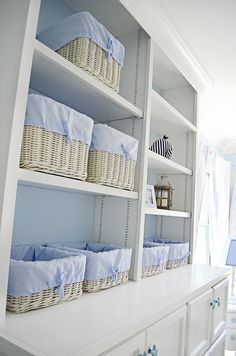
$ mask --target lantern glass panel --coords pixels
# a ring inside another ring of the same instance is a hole
[[[168,206],[168,199],[162,199],[161,204],[162,204],[162,208],[167,208]]]
[[[164,198],[168,198],[169,192],[170,191],[164,190],[162,192],[162,197]]]

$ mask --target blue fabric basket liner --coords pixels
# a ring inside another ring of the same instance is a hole
[[[86,243],[85,248],[81,249],[81,244],[79,241],[77,247],[75,242],[68,242],[64,244],[59,243],[53,245],[57,248],[61,248],[67,251],[72,252],[78,251],[81,253],[85,254],[86,258],[85,280],[96,281],[103,278],[112,277],[112,281],[116,281],[119,272],[125,272],[130,270],[131,259],[132,249],[128,248],[121,248],[116,245],[105,244],[99,243]]]
[[[11,252],[10,268],[9,272],[8,291],[8,296],[18,297],[27,296],[33,293],[40,292],[54,287],[62,299],[64,295],[64,286],[67,284],[77,283],[83,281],[84,277],[86,260],[86,256],[75,251],[73,253],[50,247],[34,246],[27,246],[13,246]]]
[[[59,23],[52,26],[40,32],[37,37],[39,41],[40,41],[53,50],[56,51],[77,38],[81,37],[85,37],[90,39],[94,42],[100,47],[105,50],[107,54],[108,60],[112,58],[122,66],[123,65],[125,50],[123,45],[100,23],[88,12],[79,12],[68,17],[64,19]]]
[[[164,246],[163,244],[152,246],[147,246],[145,243],[143,250],[143,254],[142,265],[143,267],[154,266],[159,266],[163,264],[166,264],[168,260],[169,250],[169,246]]]
[[[89,146],[91,142],[93,125],[93,120],[88,116],[78,112],[69,107],[54,100],[48,97],[38,94],[32,93],[28,95],[28,99],[26,112],[25,125],[28,125],[44,129],[50,132],[53,132],[67,137],[67,142],[72,144],[73,140],[83,142]]]
[[[170,261],[182,259],[190,255],[189,248],[189,242],[183,241],[168,240],[162,239],[149,238],[145,240],[144,245],[144,246],[148,247],[157,245],[162,244],[169,246],[169,251],[168,260]]]
[[[125,134],[119,131],[104,124],[95,124],[93,128],[92,139],[90,150],[93,151],[105,151],[114,154],[121,155],[128,159],[136,161],[137,160],[138,144],[138,140],[135,138]]]

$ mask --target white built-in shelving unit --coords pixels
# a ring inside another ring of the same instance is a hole
[[[191,242],[193,221],[194,169],[194,158],[196,127],[196,92],[178,68],[164,52],[148,28],[143,28],[135,7],[130,12],[129,5],[119,1],[54,0],[50,3],[30,0],[23,0],[24,5],[19,12],[19,24],[12,29],[19,52],[13,63],[5,61],[6,71],[13,73],[12,82],[8,84],[12,99],[7,98],[4,103],[5,115],[10,132],[2,139],[5,144],[5,169],[7,173],[2,175],[1,183],[4,193],[1,197],[2,235],[5,230],[4,241],[5,258],[0,262],[1,279],[3,282],[0,287],[1,305],[1,319],[4,319],[10,248],[12,244],[56,242],[63,240],[98,241],[128,246],[133,249],[131,279],[139,280],[141,276],[143,240],[151,230],[154,235],[186,240]],[[20,151],[27,97],[29,89],[37,91],[69,106],[91,117],[97,122],[106,123],[115,128],[135,137],[139,140],[139,148],[134,192],[19,168]],[[37,40],[37,33],[43,29],[72,13],[84,10],[89,11],[115,35],[125,46],[125,61],[122,69],[119,94],[97,79],[68,61]],[[147,184],[155,184],[161,174],[167,174],[174,187],[173,210],[150,209],[145,207],[145,192]],[[174,147],[173,159],[168,159],[148,150],[152,141],[165,133],[169,135]],[[58,215],[60,221],[65,214],[68,218],[65,236],[53,226]],[[11,0],[6,10],[8,14],[19,7],[17,0]],[[34,227],[37,215],[39,216],[43,229]],[[4,22],[5,32],[10,25]],[[3,240],[0,235],[0,248]],[[47,228],[51,235],[46,234]],[[76,205],[76,217],[74,211]]]
[[[188,67],[180,64],[183,59],[178,52],[179,64],[160,40],[156,30],[156,22],[151,10],[149,14],[150,21],[145,20],[142,11],[149,11],[145,1],[75,0],[64,0],[42,1],[40,9],[40,0],[10,0],[4,4],[4,11],[0,13],[0,23],[1,33],[8,51],[1,56],[0,63],[4,71],[1,82],[4,83],[4,93],[0,98],[0,103],[3,111],[0,123],[0,148],[2,159],[0,178],[0,320],[5,321],[10,328],[17,316],[5,314],[7,287],[11,244],[53,242],[78,240],[120,244],[132,248],[132,267],[129,279],[136,281],[141,280],[143,241],[145,237],[154,236],[189,241],[192,250],[194,215],[194,195],[195,153],[197,126],[197,91],[201,89],[201,83]],[[105,123],[138,139],[139,147],[134,192],[19,168],[20,152],[27,98],[29,89],[35,90],[90,116],[97,122]],[[119,93],[118,94],[101,82],[48,48],[36,39],[36,33],[71,13],[84,10],[90,11],[115,36],[124,44],[126,52]],[[155,185],[162,174],[167,175],[174,189],[173,210],[165,210],[145,207],[145,193],[147,184]],[[173,147],[173,156],[170,160],[149,150],[150,144],[164,134],[168,135]],[[71,304],[78,315],[77,323],[85,322],[86,316],[81,309],[78,299]],[[96,294],[83,296],[83,305],[88,305],[102,299],[102,291],[97,298]],[[59,305],[55,322],[59,325],[63,324],[66,305]],[[39,330],[43,325],[46,315],[56,317],[48,310],[32,312],[38,314]],[[58,221],[67,216],[65,229],[55,229],[54,224],[58,215]],[[26,313],[17,320],[17,328],[26,323],[28,317]],[[35,228],[35,220],[40,218],[40,224]],[[107,293],[107,298],[112,297],[112,290]],[[6,39],[11,32],[11,43]],[[12,14],[18,14],[12,22]],[[178,275],[177,271],[168,273]],[[76,316],[72,321],[76,325]],[[50,234],[46,234],[47,228]]]

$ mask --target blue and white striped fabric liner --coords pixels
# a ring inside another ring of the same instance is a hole
[[[8,295],[15,297],[27,296],[31,294],[52,288],[58,293],[62,300],[64,296],[64,285],[83,281],[85,272],[86,256],[83,254],[78,253],[78,251],[70,252],[49,247],[35,246],[15,246],[12,247],[10,264],[8,286]]]
[[[172,144],[168,141],[168,137],[164,135],[163,138],[158,139],[158,140],[153,142],[150,148],[150,150],[165,157],[166,158],[170,159],[172,155],[173,149]]]
[[[104,124],[95,124],[93,129],[91,145],[90,150],[93,151],[104,151],[109,152],[113,154],[121,155],[128,159],[136,161],[137,160],[138,146],[138,140],[134,138]]]
[[[39,33],[37,37],[39,41],[43,43],[47,46],[55,51],[59,49],[77,38],[81,37],[85,37],[90,39],[94,42],[100,47],[107,52],[108,59],[112,58],[122,66],[123,65],[125,50],[123,45],[100,23],[88,12],[79,12],[68,17],[63,20],[59,23],[48,28]]]
[[[144,244],[143,253],[142,266],[145,267],[151,266],[154,265],[158,266],[162,264],[166,264],[168,260],[169,250],[169,246],[160,245],[152,246],[147,245],[149,244]]]
[[[68,143],[72,143],[74,140],[82,142],[88,145],[91,143],[93,124],[93,120],[89,117],[74,110],[69,107],[54,100],[48,97],[42,95],[36,94],[29,94],[28,99],[26,112],[25,125],[29,125],[44,129],[50,132],[53,132],[62,135],[66,135]]]
[[[178,259],[178,260],[183,258],[189,256],[190,253],[189,248],[189,242],[181,241],[169,240],[150,238],[146,239],[144,245],[147,246],[156,246],[162,244],[169,246],[169,251],[168,260],[172,261]]]
[[[130,270],[131,259],[132,249],[128,248],[120,248],[116,245],[105,244],[99,243],[87,243],[85,249],[81,249],[81,244],[82,243],[78,242],[78,248],[79,249],[75,248],[76,244],[75,242],[62,243],[54,244],[54,246],[60,248],[69,252],[77,252],[85,254],[86,260],[85,280],[95,281],[103,278],[112,277],[114,283],[117,279],[119,272],[125,272]],[[49,244],[52,246],[53,244]]]

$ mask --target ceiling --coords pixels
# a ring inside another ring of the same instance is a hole
[[[212,81],[213,85],[205,90],[202,95],[200,109],[200,121],[199,125],[200,129],[205,135],[226,153],[236,153],[236,41],[235,37],[236,33],[236,0],[156,0],[163,10],[168,19],[194,56]]]

